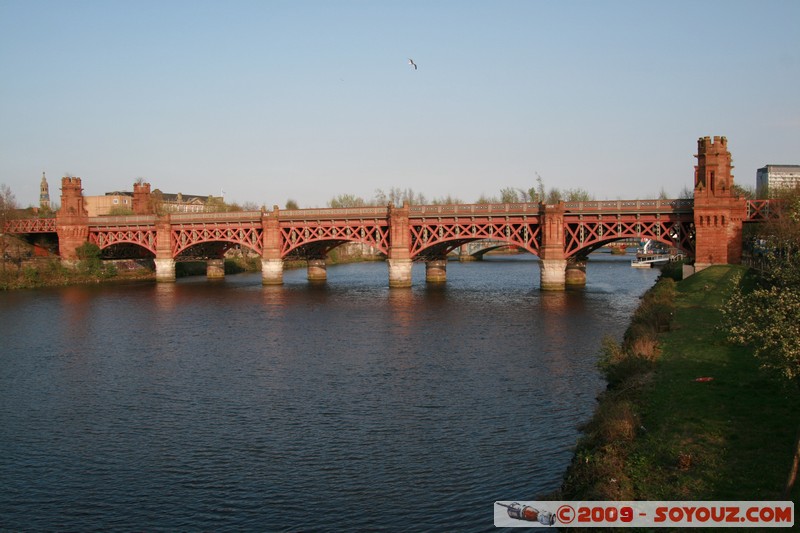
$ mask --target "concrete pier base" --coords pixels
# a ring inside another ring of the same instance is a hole
[[[426,262],[426,282],[431,283],[442,283],[446,282],[447,276],[446,277],[447,259],[436,259],[434,260],[430,260]]]
[[[225,275],[224,263],[224,259],[208,259],[207,262],[207,279],[224,279]]]
[[[175,271],[175,260],[171,258],[156,258],[154,260],[156,276],[156,282],[173,282],[176,280]]]
[[[412,259],[389,259],[387,260],[389,272],[389,286],[393,288],[398,288],[411,287],[412,283]]]
[[[579,260],[577,261],[568,261],[566,266],[565,275],[565,285],[569,288],[583,288],[586,284],[586,260]]]
[[[311,282],[325,282],[327,279],[326,263],[324,259],[309,259],[307,262],[307,279]]]
[[[565,290],[566,278],[566,271],[567,259],[542,259],[540,262],[540,289],[546,291],[561,291]]]
[[[282,285],[283,281],[283,259],[262,259],[262,285]]]

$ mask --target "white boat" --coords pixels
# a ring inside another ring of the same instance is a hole
[[[661,266],[670,262],[671,258],[670,254],[661,254],[651,253],[649,254],[637,254],[637,257],[631,262],[631,266],[637,268],[650,268],[653,266]]]
[[[636,258],[631,262],[631,266],[637,268],[650,268],[654,266],[662,266],[672,261],[683,259],[683,253],[674,248],[669,251],[661,249],[654,249],[652,240],[647,240],[643,242],[643,247],[637,251]]]

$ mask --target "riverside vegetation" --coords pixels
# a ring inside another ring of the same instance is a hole
[[[800,414],[800,390],[773,374],[762,370],[749,344],[732,343],[723,312],[732,296],[742,290],[740,278],[753,279],[744,266],[713,266],[677,283],[663,276],[643,298],[621,343],[609,338],[604,341],[599,365],[609,382],[591,421],[587,424],[560,490],[552,498],[570,500],[781,500],[795,444],[795,422]],[[784,499],[797,499],[798,491],[796,487]]]

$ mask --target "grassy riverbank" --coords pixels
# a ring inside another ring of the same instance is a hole
[[[630,345],[636,342],[636,315],[622,346],[606,345],[604,358],[610,386],[601,398],[595,416],[587,426],[558,497],[569,500],[594,499],[639,500],[760,500],[779,499],[790,465],[792,448],[800,416],[800,393],[778,377],[759,369],[750,349],[729,345],[718,327],[721,317],[719,309],[730,293],[735,277],[746,270],[737,266],[713,266],[675,285],[671,306],[665,298],[661,303],[673,313],[668,326],[662,325],[656,352],[640,354]],[[660,282],[650,293],[669,293]],[[647,307],[652,294],[643,299],[643,307]],[[796,486],[793,497],[796,502],[799,492]]]

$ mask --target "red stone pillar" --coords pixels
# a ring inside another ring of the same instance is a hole
[[[262,285],[281,285],[283,282],[283,260],[281,256],[281,240],[279,222],[279,207],[274,205],[272,213],[264,213],[262,216]]]
[[[171,232],[171,223],[169,214],[158,218],[156,222],[156,256],[155,261],[156,278],[157,282],[174,282],[176,278],[175,275],[175,261],[172,253]]]
[[[411,240],[409,220],[409,204],[404,204],[402,208],[396,208],[390,204],[388,208],[390,232],[390,241],[389,252],[387,261],[389,273],[389,286],[399,288],[412,286],[412,262],[410,250],[411,246]]]
[[[59,254],[63,263],[69,266],[74,266],[78,260],[76,249],[88,241],[88,214],[85,209],[82,193],[81,177],[63,177],[61,191],[61,207],[56,215],[56,228],[59,244]]]
[[[564,249],[565,244],[564,233],[564,205],[562,201],[557,204],[551,205],[541,204],[540,209],[541,214],[542,240],[540,251],[540,290],[550,290],[559,291],[565,289],[566,281],[566,270],[567,262]]]
[[[746,200],[733,194],[733,181],[731,155],[727,148],[727,139],[723,137],[703,137],[698,140],[698,152],[695,156],[698,160],[695,170],[694,209],[695,239],[695,270],[698,271],[715,264],[733,264],[741,262],[742,244],[742,227],[746,212]]]

